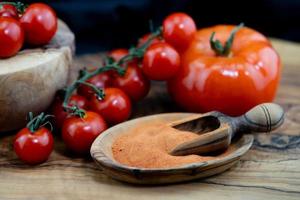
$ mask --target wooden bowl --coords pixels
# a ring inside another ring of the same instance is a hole
[[[137,125],[148,124],[152,121],[155,122],[163,122],[167,123],[197,114],[187,113],[172,113],[168,114],[161,114],[144,117],[128,121],[110,128],[101,134],[93,143],[91,149],[91,156],[99,166],[103,169],[104,173],[113,178],[121,181],[138,184],[162,184],[182,182],[206,177],[221,173],[233,166],[240,158],[243,155],[249,150],[253,142],[253,135],[245,135],[231,144],[234,149],[231,153],[217,159],[204,162],[199,162],[171,168],[156,168],[152,169],[131,167],[118,163],[113,157],[111,147],[116,137],[129,131]]]
[[[5,59],[0,59],[0,95],[0,132],[15,130],[22,127],[26,124],[26,117],[29,111],[36,113],[46,110],[51,103],[57,90],[62,88],[66,85],[70,68],[72,61],[72,53],[75,47],[74,43],[75,39],[74,35],[66,25],[61,21],[58,22],[58,31],[50,43],[46,46],[42,48],[30,49],[25,49],[19,52],[16,56]]]

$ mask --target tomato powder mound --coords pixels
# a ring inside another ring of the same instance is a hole
[[[203,156],[195,155],[177,156],[173,156],[168,153],[175,147],[180,144],[194,139],[198,137],[199,135],[195,133],[186,131],[181,131],[173,128],[164,124],[147,124],[145,125],[140,125],[123,134],[116,138],[112,146],[112,151],[114,159],[122,164],[133,167],[146,168],[165,168],[176,167],[188,164],[207,161],[220,158],[226,155],[233,150],[230,146],[226,151],[221,154],[217,156]]]

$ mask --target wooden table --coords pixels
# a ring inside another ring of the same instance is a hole
[[[272,134],[264,134],[256,135],[254,145],[238,164],[230,170],[220,175],[201,180],[168,186],[144,187],[126,184],[108,178],[94,163],[91,159],[85,159],[74,157],[67,152],[61,141],[57,136],[55,150],[47,163],[34,167],[30,167],[23,164],[17,159],[12,150],[12,135],[0,136],[0,199],[21,199],[36,200],[47,199],[51,200],[68,199],[81,199],[85,200],[102,199],[118,200],[123,199],[137,199],[141,200],[148,199],[195,199],[199,200],[212,199],[269,199],[273,200],[292,199],[300,199],[300,45],[284,41],[274,40],[273,44],[282,57],[284,66],[281,83],[277,97],[275,101],[284,107],[286,114],[286,119],[284,125]],[[154,84],[148,97],[134,108],[134,117],[156,113],[178,111],[169,98],[165,90],[161,85]],[[99,55],[87,55],[75,59],[74,68],[85,65],[97,65],[99,61]]]

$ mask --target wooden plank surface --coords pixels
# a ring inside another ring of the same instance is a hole
[[[273,44],[280,54],[284,65],[282,75],[281,84],[275,101],[284,107],[286,114],[286,119],[283,126],[271,134],[256,135],[254,145],[250,151],[245,155],[239,163],[230,170],[220,175],[192,182],[166,186],[144,187],[126,184],[111,179],[104,175],[91,159],[85,159],[74,157],[67,152],[59,137],[56,138],[55,150],[52,154],[48,162],[38,166],[30,167],[23,164],[17,159],[12,150],[12,135],[0,136],[0,200],[24,199],[36,200],[47,199],[51,200],[78,199],[90,200],[97,199],[123,200],[136,199],[142,200],[151,199],[193,199],[197,200],[216,199],[270,199],[274,200],[289,199],[300,199],[300,78],[300,44],[277,40],[273,40]],[[155,113],[179,111],[169,98],[164,88],[160,84],[154,83],[148,97],[142,102],[135,106],[133,117],[141,116]],[[74,64],[74,71],[81,66],[98,65],[100,58],[100,54],[88,55],[77,58]]]

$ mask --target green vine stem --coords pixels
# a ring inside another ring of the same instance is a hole
[[[213,32],[210,38],[210,43],[211,47],[218,56],[225,56],[225,57],[230,55],[231,49],[234,39],[236,32],[242,28],[243,26],[244,28],[244,23],[240,23],[239,25],[234,28],[230,34],[230,35],[224,46],[223,46],[219,40],[214,40],[215,32]]]
[[[33,133],[35,132],[41,127],[48,125],[50,126],[51,130],[53,129],[51,124],[48,119],[51,117],[54,117],[51,115],[45,115],[42,111],[42,113],[34,117],[32,112],[29,112],[28,116],[29,122],[28,122],[26,127]]]
[[[2,6],[5,5],[12,5],[17,9],[18,13],[22,14],[23,13],[24,13],[27,7],[27,5],[21,2],[0,2],[0,9],[2,9]]]
[[[151,44],[154,39],[161,36],[162,31],[161,27],[154,32],[150,35],[148,39],[144,44],[139,47],[130,48],[129,53],[118,61],[115,61],[111,58],[107,58],[104,66],[101,66],[94,71],[90,72],[86,70],[81,70],[79,77],[75,82],[65,89],[65,94],[63,104],[63,108],[68,112],[74,115],[78,116],[82,118],[85,114],[84,110],[80,109],[75,106],[69,106],[68,103],[70,98],[73,93],[78,87],[79,85],[83,84],[89,86],[95,93],[99,99],[105,98],[105,94],[103,89],[98,88],[93,85],[86,82],[89,79],[99,74],[109,71],[113,70],[117,72],[121,76],[125,74],[127,67],[127,63],[137,58],[138,59],[142,58],[146,50]]]

